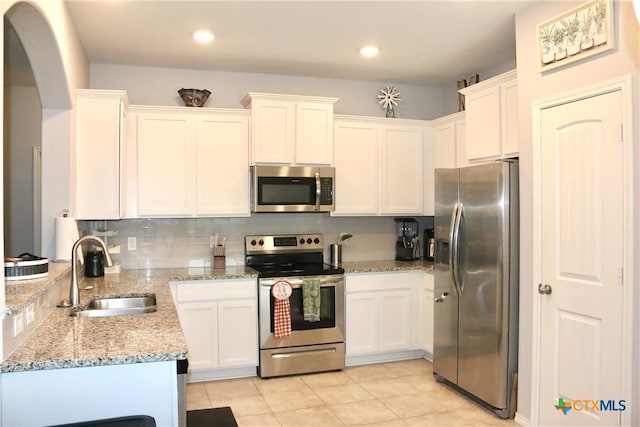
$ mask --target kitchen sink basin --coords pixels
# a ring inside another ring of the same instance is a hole
[[[156,298],[155,294],[147,294],[145,295],[128,295],[115,297],[101,298],[93,298],[83,309],[75,310],[71,313],[71,316],[78,317],[104,317],[113,316],[134,315],[157,312]]]

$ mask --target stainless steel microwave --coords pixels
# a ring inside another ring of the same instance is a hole
[[[334,210],[335,168],[331,167],[277,166],[251,166],[252,184],[252,212],[330,212]]]

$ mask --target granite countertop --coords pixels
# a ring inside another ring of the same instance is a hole
[[[385,272],[395,271],[416,270],[420,270],[429,272],[433,271],[433,262],[422,259],[418,260],[410,261],[382,260],[384,261],[365,261],[343,262],[341,266],[345,269],[345,273]]]
[[[187,358],[187,347],[168,284],[170,273],[162,270],[146,271],[130,270],[124,272],[93,279],[84,279],[81,283],[81,287],[89,285],[95,286],[92,290],[81,290],[81,302],[86,303],[94,295],[118,295],[134,293],[156,293],[158,310],[154,313],[132,316],[120,316],[96,318],[69,317],[70,308],[56,308],[20,347],[0,365],[1,373],[96,366],[179,360]]]
[[[38,296],[49,289],[58,280],[70,280],[71,262],[49,262],[47,277],[35,279],[12,281],[5,280],[5,300],[6,307],[4,312],[0,312],[0,319],[3,314],[10,315],[15,313],[31,302],[36,300]]]
[[[214,280],[256,278],[258,274],[248,266],[237,266],[219,270],[207,268],[183,268],[136,270],[126,270],[118,274],[110,274],[97,278],[86,278],[80,281],[81,289],[90,285],[93,289],[80,291],[81,302],[85,303],[95,296],[152,293],[156,294],[158,311],[142,315],[87,318],[69,316],[70,308],[56,308],[34,331],[0,366],[0,372],[5,373],[41,370],[179,360],[187,359],[187,348],[169,286],[169,281]],[[57,278],[65,279],[71,268],[70,263],[50,263],[50,277],[31,281],[5,282],[6,292],[7,314],[11,314],[37,298],[37,294],[48,289]],[[392,261],[346,262],[342,265],[346,273],[379,272],[411,270],[432,271],[433,262],[423,260],[411,261]]]

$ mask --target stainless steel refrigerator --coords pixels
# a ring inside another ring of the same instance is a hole
[[[435,295],[434,312],[434,374],[439,381],[445,382],[492,410],[501,418],[509,418],[515,414],[517,378],[519,217],[518,163],[513,160],[453,169],[435,169],[435,208],[434,229],[436,250],[434,260]]]

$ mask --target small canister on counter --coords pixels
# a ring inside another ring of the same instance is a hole
[[[330,247],[330,261],[332,266],[336,267],[340,267],[342,263],[342,244],[331,244]]]
[[[424,259],[434,261],[435,252],[435,248],[434,229],[424,229]]]
[[[213,267],[215,269],[222,269],[226,268],[225,246],[219,245],[213,248],[213,262],[214,260]]]
[[[88,252],[85,258],[85,277],[99,277],[104,276],[104,270],[103,253],[100,251],[91,251],[93,252]]]

